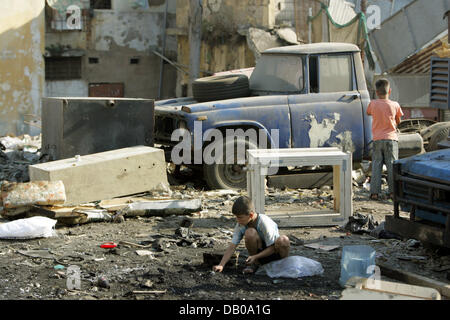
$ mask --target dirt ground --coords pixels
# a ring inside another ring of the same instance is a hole
[[[176,232],[187,216],[150,217],[126,218],[123,223],[102,222],[66,227],[57,227],[55,237],[29,240],[0,240],[0,300],[209,300],[339,300],[343,290],[339,284],[341,254],[343,246],[367,244],[377,251],[377,261],[387,262],[393,266],[441,281],[446,281],[446,272],[432,271],[438,266],[445,264],[450,256],[438,248],[431,248],[419,243],[412,244],[406,240],[378,239],[367,234],[355,234],[339,227],[310,228],[281,228],[280,233],[291,237],[291,255],[303,256],[320,262],[324,270],[323,275],[294,279],[285,278],[273,279],[265,275],[242,275],[247,252],[242,243],[239,247],[239,263],[238,267],[228,266],[223,273],[212,273],[211,267],[203,264],[203,253],[223,253],[230,241],[235,222],[231,209],[233,201],[240,194],[209,197],[199,187],[188,184],[172,187],[174,194],[186,199],[202,198],[202,211],[189,216],[193,222],[188,240]],[[326,206],[323,200],[331,192],[326,190],[269,190],[266,196],[267,208],[296,207],[301,211]],[[381,223],[386,215],[393,214],[393,201],[368,201],[368,191],[361,187],[355,187],[353,199],[354,213],[371,214],[376,222]],[[67,268],[75,265],[81,268],[81,290],[69,290],[67,284]],[[304,244],[317,243],[340,246],[332,251],[306,248]],[[101,249],[100,244],[111,241],[120,245],[113,249]],[[25,256],[30,250],[37,250],[38,257]]]

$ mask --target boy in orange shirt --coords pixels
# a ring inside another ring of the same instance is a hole
[[[402,109],[398,103],[390,100],[391,90],[389,81],[385,79],[381,79],[376,82],[376,91],[378,99],[371,102],[367,110],[367,114],[373,118],[372,131],[373,138],[372,153],[372,175],[370,187],[371,194],[370,198],[374,200],[378,200],[381,192],[381,179],[383,163],[386,165],[388,173],[388,179],[389,193],[392,198],[393,192],[393,165],[394,161],[398,160],[398,138],[397,127],[400,122],[403,115]]]

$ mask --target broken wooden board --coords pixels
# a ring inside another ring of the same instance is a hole
[[[306,212],[299,212],[294,209],[290,210],[283,208],[283,211],[272,209],[266,211],[266,215],[267,215],[273,220],[277,223],[278,227],[283,228],[299,227],[316,226],[335,226],[341,224],[345,221],[341,214],[335,212],[330,210],[321,210]]]
[[[146,291],[142,291],[136,290],[138,291],[132,291],[132,294],[164,294],[168,291],[166,290],[160,290]]]
[[[440,227],[429,225],[416,221],[411,221],[407,219],[401,218],[396,218],[393,216],[385,216],[385,230],[390,232],[395,233],[405,238],[416,239],[426,243],[433,244],[439,246],[450,248],[450,235],[446,232],[444,227]]]
[[[203,262],[206,266],[210,266],[211,267],[219,265],[222,259],[224,253],[220,254],[214,253],[203,253]],[[233,268],[237,268],[238,266],[239,252],[235,251],[237,252],[234,252],[230,259],[225,266],[226,269],[228,267]]]
[[[404,282],[410,284],[414,285],[423,286],[436,289],[440,294],[450,299],[450,284],[439,281],[432,279],[419,275],[406,271],[397,269],[389,265],[382,263],[376,263],[380,268],[381,274],[386,277]]]
[[[57,220],[59,224],[68,226],[87,223],[92,222],[104,222],[112,221],[113,218],[111,214],[109,214],[107,210],[101,209],[97,209],[87,206],[68,207],[46,206],[34,206],[31,211],[27,215],[27,217],[38,216],[42,216]]]
[[[308,244],[304,244],[305,247],[313,249],[318,249],[329,252],[330,251],[332,251],[340,247],[339,245],[327,245],[319,243],[312,243]]]
[[[31,210],[27,215],[27,217],[37,216],[41,216],[46,217],[57,220],[59,224],[68,226],[86,223],[87,221],[87,215],[85,214],[74,212],[75,209],[91,209],[91,207],[70,207],[48,206],[33,206]]]
[[[117,211],[123,209],[129,205],[131,203],[135,202],[133,197],[127,197],[123,198],[118,198],[106,200],[103,200],[97,205],[101,208],[107,210],[111,212]]]
[[[201,211],[201,199],[194,199],[192,200],[166,200],[154,201],[138,202],[130,204],[126,207],[118,212],[118,215],[123,215],[128,217],[139,216],[159,216],[180,215],[184,215],[193,213]]]
[[[353,277],[347,281],[346,285],[347,289],[342,292],[341,300],[441,300],[441,295],[436,289],[425,287],[399,283],[390,282],[382,280],[369,279],[358,277]]]
[[[16,208],[4,209],[1,214],[3,217],[9,220],[13,220],[17,219],[24,218],[28,215],[27,214],[31,209],[31,207],[19,207],[21,208]]]

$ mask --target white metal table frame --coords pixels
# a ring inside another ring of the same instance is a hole
[[[281,227],[308,226],[330,226],[337,225],[342,226],[347,223],[349,217],[353,214],[352,201],[352,154],[343,152],[337,148],[300,148],[298,149],[255,149],[247,150],[248,161],[247,182],[247,186],[248,196],[253,200],[256,212],[263,214],[265,213],[265,178],[271,168],[275,168],[292,166],[292,167],[315,166],[333,166],[333,175],[334,211],[325,211],[323,210],[311,212],[277,213],[269,216]]]

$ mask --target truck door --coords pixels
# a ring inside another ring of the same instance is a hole
[[[291,118],[292,138],[291,144],[294,148],[339,147],[345,151],[352,151],[354,160],[362,160],[364,143],[364,126],[360,93],[358,91],[353,58],[353,53],[343,53],[341,54],[330,54],[312,55],[308,57],[307,70],[309,74],[307,84],[308,90],[307,94],[290,95],[288,98]]]

